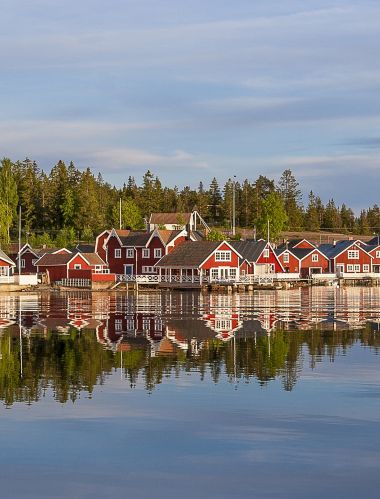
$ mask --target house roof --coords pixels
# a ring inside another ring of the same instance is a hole
[[[256,262],[267,245],[267,241],[261,239],[257,241],[231,241],[230,244],[241,256],[249,262]]]
[[[174,239],[183,231],[181,230],[172,230],[158,229],[157,231],[162,240],[165,245],[169,244]]]
[[[119,238],[123,246],[132,247],[145,247],[150,238],[152,234],[148,232],[144,231],[129,231],[129,234],[125,236],[119,236]]]
[[[350,247],[355,245],[360,248],[367,252],[366,248],[356,244],[356,240],[341,240],[336,243],[336,245],[326,244],[320,245],[318,249],[326,256],[331,259],[332,259],[339,255]]]
[[[86,252],[82,253],[78,253],[90,264],[88,265],[100,265],[105,266],[106,264],[103,260],[97,253],[93,252]],[[78,255],[73,255],[76,256]]]
[[[151,224],[161,225],[170,224],[177,225],[175,224],[182,225],[189,224],[192,213],[152,213],[150,217],[149,222]]]
[[[368,241],[366,241],[366,244],[372,246],[379,246],[380,244],[380,235],[378,236],[376,236]]]
[[[15,266],[15,264],[0,248],[0,260],[4,261],[4,262],[8,263],[12,266]]]
[[[221,241],[186,241],[177,247],[167,255],[163,256],[160,261],[155,265],[158,267],[199,267],[217,247],[221,245]]]
[[[91,244],[78,244],[75,249],[82,253],[94,253],[95,251],[95,245]]]
[[[300,238],[298,239],[291,239],[286,242],[283,243],[277,247],[277,250],[281,250],[280,253],[275,252],[278,254],[281,254],[284,250],[293,248],[299,244],[304,241],[313,246],[314,247],[316,246],[305,238],[302,239]]]
[[[315,250],[315,248],[294,248],[294,247],[290,249],[287,250],[291,253],[297,258],[300,260],[301,260],[307,256]]]
[[[69,253],[60,254],[52,253],[46,253],[41,256],[41,257],[37,262],[37,266],[56,266],[67,265],[68,262],[73,258],[73,254]]]

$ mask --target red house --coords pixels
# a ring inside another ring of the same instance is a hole
[[[13,274],[14,268],[15,268],[15,264],[0,248],[0,282],[4,281],[7,282]]]
[[[329,271],[336,274],[345,273],[351,274],[360,273],[368,273],[372,272],[372,264],[373,256],[366,250],[366,246],[360,241],[343,240],[334,245],[320,245],[319,250],[330,260]]]
[[[372,271],[375,273],[380,273],[380,245],[376,244],[377,245],[366,245],[362,247],[372,256]]]
[[[42,256],[36,263],[38,273],[46,274],[50,284],[65,279],[88,279],[92,281],[105,280],[107,279],[108,268],[106,263],[95,253],[78,253],[74,254],[68,253],[50,253]]]
[[[187,234],[185,230],[175,231],[157,229],[152,232],[130,231],[121,231],[113,229],[103,244],[106,254],[106,260],[112,273],[116,274],[131,275],[142,275],[156,274],[157,272],[155,265],[164,255],[186,240]]]
[[[260,275],[270,273],[279,273],[284,272],[283,266],[271,244],[267,241],[262,239],[257,241],[232,241],[230,244],[243,258],[249,262],[249,273]]]
[[[210,281],[233,281],[237,279],[241,273],[249,273],[249,264],[235,248],[229,243],[225,241],[220,242],[208,241],[186,241],[164,256],[156,265],[160,273],[171,279],[176,277],[180,282],[187,281],[189,282],[198,281],[206,276]]]
[[[15,273],[19,273],[19,257],[20,259],[20,268],[21,274],[37,274],[37,268],[35,264],[39,257],[38,253],[34,250],[32,248],[27,242],[20,250],[18,253],[18,249],[13,253],[10,256],[16,265]]]
[[[330,259],[318,249],[314,247],[308,248],[293,248],[281,250],[277,254],[284,268],[285,272],[296,273],[300,273],[301,277],[305,278],[313,274],[329,273]]]

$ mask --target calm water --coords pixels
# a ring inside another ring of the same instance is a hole
[[[304,290],[233,295],[201,295],[197,293],[150,293],[134,295],[79,292],[0,296],[0,498],[12,498],[230,498],[379,498],[380,490],[380,288],[357,288],[349,289],[317,288]]]

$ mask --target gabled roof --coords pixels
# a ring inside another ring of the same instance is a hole
[[[106,264],[103,260],[97,253],[93,252],[88,252],[83,253],[78,253],[72,257],[72,259],[77,256],[80,255],[89,265],[93,266],[98,265],[105,266]]]
[[[379,236],[375,236],[375,237],[366,242],[366,244],[372,246],[374,245],[379,246],[380,244],[380,234]]]
[[[64,265],[66,266],[69,261],[73,258],[73,255],[70,253],[59,254],[55,253],[47,253],[42,256],[41,257],[36,263],[37,266],[60,266]]]
[[[319,246],[319,250],[326,256],[331,259],[335,258],[346,250],[352,246],[356,246],[356,248],[360,249],[367,253],[368,253],[366,249],[360,245],[356,243],[359,241],[351,240],[341,240],[336,243],[336,245],[324,244]]]
[[[130,231],[128,235],[126,236],[119,236],[119,238],[122,244],[122,246],[131,247],[145,247],[147,244],[152,235],[151,233],[144,231]]]
[[[189,223],[192,215],[192,213],[152,213],[149,220],[149,224],[163,225],[167,224],[176,225],[184,225]]]
[[[308,240],[304,238],[303,239],[299,238],[300,239],[291,239],[286,242],[283,243],[277,247],[277,250],[281,250],[281,252],[282,252],[287,249],[291,249],[294,248],[301,243],[305,241],[313,247],[315,247],[315,245]],[[282,253],[277,253],[277,252],[275,253],[280,254]]]
[[[162,257],[156,265],[158,267],[199,267],[221,243],[220,241],[186,241],[174,249],[169,254]]]
[[[0,260],[5,261],[3,262],[9,263],[9,265],[14,267],[15,265],[15,264],[0,248]]]
[[[231,241],[230,244],[237,252],[239,252],[242,257],[249,262],[256,262],[260,256],[267,245],[267,241],[261,239],[257,241]]]
[[[380,249],[380,245],[376,245],[378,244],[374,245],[362,245],[363,249],[369,253],[375,250]]]
[[[157,229],[156,232],[158,234],[162,241],[165,246],[169,244],[171,242],[182,233],[184,233],[185,234],[183,230],[175,230]]]
[[[95,251],[95,245],[91,244],[78,244],[75,249],[82,253],[94,253]]]

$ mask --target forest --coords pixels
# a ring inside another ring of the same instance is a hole
[[[133,177],[126,174],[124,184],[119,188],[105,181],[100,173],[96,175],[90,168],[79,170],[72,161],[67,165],[61,160],[48,172],[43,171],[36,162],[29,159],[14,162],[7,157],[0,162],[0,244],[5,245],[18,238],[18,211],[21,206],[22,220],[22,237],[34,246],[49,245],[65,246],[72,245],[78,241],[92,242],[98,233],[106,228],[119,227],[119,200],[122,199],[122,228],[144,229],[146,220],[152,212],[189,212],[196,208],[209,225],[221,231],[231,229],[233,208],[233,193],[235,189],[236,225],[239,238],[239,228],[255,229],[258,236],[265,236],[269,220],[272,238],[278,238],[283,230],[338,231],[351,234],[371,235],[380,231],[380,209],[378,205],[366,208],[356,215],[346,203],[339,206],[331,198],[325,205],[316,193],[310,192],[307,199],[303,199],[299,183],[291,170],[285,170],[278,182],[261,175],[256,179],[246,179],[239,181],[228,179],[222,186],[215,177],[208,186],[200,180],[197,188],[164,186],[158,177],[149,170],[144,174],[140,183]]]

